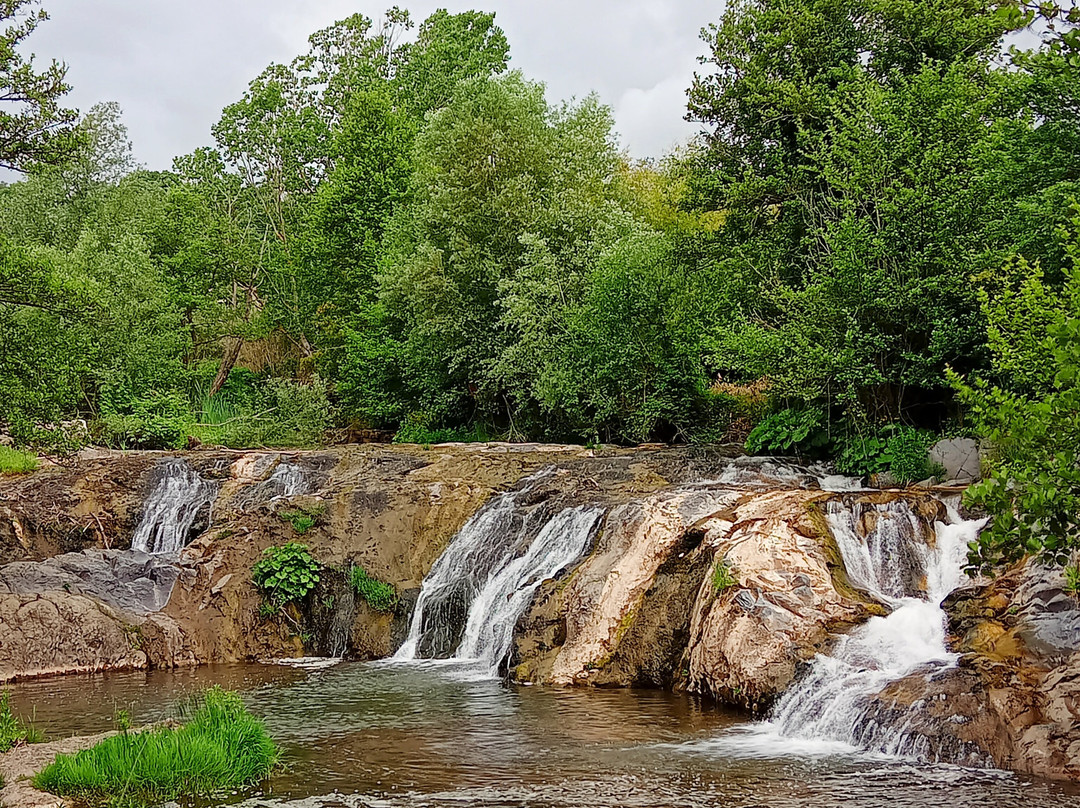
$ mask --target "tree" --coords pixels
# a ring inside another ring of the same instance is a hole
[[[77,111],[60,106],[60,100],[70,89],[65,80],[67,67],[56,60],[39,73],[31,58],[24,57],[19,51],[20,46],[48,16],[44,10],[36,9],[39,0],[0,0],[0,25],[6,26],[0,33],[0,156],[0,168],[24,171],[36,163],[51,163],[61,159],[70,147]]]

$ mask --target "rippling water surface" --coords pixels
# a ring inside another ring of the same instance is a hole
[[[1080,808],[1080,789],[997,772],[921,766],[901,761],[855,755],[842,745],[787,741],[739,716],[685,697],[650,691],[516,688],[470,677],[467,670],[443,664],[375,664],[345,664],[313,672],[273,666],[212,666],[195,671],[70,677],[19,684],[13,689],[16,708],[33,716],[50,737],[108,730],[115,708],[129,709],[136,724],[176,715],[189,695],[213,683],[240,690],[284,748],[287,768],[256,793],[236,795],[230,802],[279,808],[442,806],[522,807],[575,806],[774,808],[938,808]]]

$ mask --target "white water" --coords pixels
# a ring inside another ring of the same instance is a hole
[[[311,486],[311,480],[305,469],[289,462],[280,462],[264,484],[272,493],[272,498],[289,498],[309,493]]]
[[[412,617],[408,638],[393,659],[412,660],[448,655],[450,660],[469,664],[489,676],[497,676],[499,668],[511,650],[514,626],[531,602],[538,586],[570,565],[584,553],[604,510],[586,506],[564,509],[542,525],[526,548],[522,546],[537,525],[526,511],[531,493],[555,471],[552,467],[530,477],[519,491],[498,495],[465,524],[424,579]],[[458,641],[456,630],[464,621],[464,630]]]
[[[133,535],[132,550],[158,555],[177,556],[184,547],[187,537],[200,510],[214,502],[218,492],[219,484],[202,479],[184,460],[173,458],[163,463],[162,476],[147,500],[142,518]]]
[[[854,584],[878,595],[894,609],[887,617],[875,617],[838,641],[831,654],[816,657],[807,676],[794,685],[777,704],[770,728],[781,736],[805,741],[840,742],[872,752],[921,757],[929,752],[927,740],[911,729],[907,720],[882,724],[871,716],[872,699],[889,684],[923,668],[932,669],[953,664],[956,658],[946,647],[946,616],[940,604],[962,581],[967,544],[976,538],[985,521],[965,521],[950,507],[948,523],[936,523],[933,547],[921,540],[917,518],[906,503],[897,502],[884,506],[855,506],[852,510],[839,503],[831,503],[827,518],[842,554],[849,577]],[[854,528],[867,510],[875,525],[864,540]]]

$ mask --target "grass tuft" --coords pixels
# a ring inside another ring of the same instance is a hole
[[[735,575],[733,570],[729,566],[724,559],[718,559],[714,565],[711,575],[711,583],[714,590],[717,594],[721,594],[726,591],[738,585],[738,580]]]
[[[388,613],[393,612],[398,604],[399,598],[396,590],[393,585],[371,577],[362,566],[352,566],[350,570],[350,584],[356,593],[361,597],[376,611]]]
[[[0,446],[0,475],[17,475],[29,473],[37,470],[39,464],[36,456],[32,453],[5,446]]]
[[[4,689],[0,694],[0,752],[6,752],[17,746],[24,744],[40,743],[44,741],[43,733],[38,729],[15,716],[10,706],[10,691]]]
[[[210,797],[228,790],[251,786],[266,779],[278,761],[279,751],[260,720],[247,711],[238,694],[215,687],[202,694],[191,720],[178,728],[165,727],[139,732],[122,732],[74,755],[60,755],[32,779],[36,788],[93,805],[136,802],[150,804],[186,797]]]

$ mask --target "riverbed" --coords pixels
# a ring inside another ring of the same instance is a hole
[[[345,663],[313,671],[273,665],[214,665],[192,670],[92,675],[23,682],[13,686],[13,704],[53,738],[109,730],[116,709],[128,710],[135,724],[183,716],[191,696],[214,683],[238,690],[284,749],[284,769],[258,789],[212,803],[291,807],[501,806],[573,806],[785,808],[929,808],[948,805],[952,808],[1080,808],[1080,788],[995,771],[926,765],[857,753],[838,744],[788,742],[741,715],[686,696],[657,691],[519,687],[477,676],[475,670],[450,663]]]

